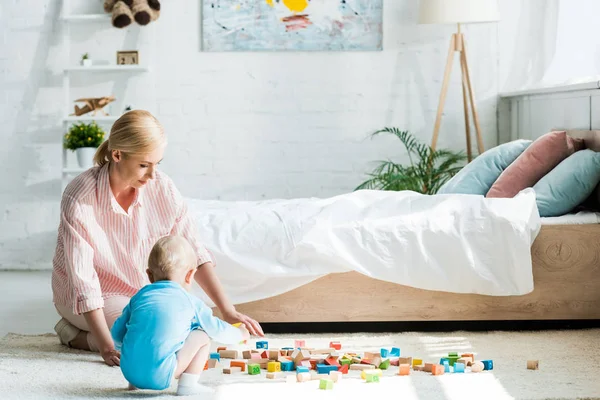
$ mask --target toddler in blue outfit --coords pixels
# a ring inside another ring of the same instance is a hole
[[[224,344],[236,344],[249,338],[249,333],[243,324],[237,328],[213,316],[212,310],[199,299],[189,293],[197,267],[195,254],[190,244],[182,236],[167,236],[158,240],[151,251],[149,258],[147,271],[151,284],[145,286],[133,296],[121,315],[114,323],[111,332],[116,348],[121,351],[120,367],[124,376],[133,388],[161,390],[168,388],[173,378],[178,379],[177,395],[186,395],[208,393],[213,390],[198,383],[199,376],[202,372],[209,355],[210,338]]]

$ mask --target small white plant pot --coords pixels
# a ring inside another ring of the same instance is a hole
[[[82,65],[82,66],[87,67],[93,66],[92,65],[92,60],[90,59],[85,59],[81,61]]]
[[[83,147],[75,150],[79,166],[86,169],[93,167],[93,158],[96,152],[97,148],[93,147]]]

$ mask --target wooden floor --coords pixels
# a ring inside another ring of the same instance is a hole
[[[532,248],[534,282],[535,290],[527,295],[502,297],[452,293],[422,290],[373,279],[355,272],[332,274],[289,292],[268,299],[236,305],[237,309],[264,323],[277,322],[331,322],[354,321],[433,321],[572,320],[600,319],[600,224],[582,225],[543,226]]]

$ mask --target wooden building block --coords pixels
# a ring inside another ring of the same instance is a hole
[[[398,375],[404,376],[406,375],[410,375],[410,364],[400,364],[399,367]]]
[[[472,363],[472,359],[469,357],[461,357],[455,362],[457,363],[461,363],[465,365],[466,366],[470,366]]]
[[[380,363],[378,367],[378,368],[383,370],[387,370],[391,364],[389,359],[386,359]]]
[[[493,360],[484,360],[480,361],[484,364],[484,370],[492,370],[493,368]]]
[[[329,355],[336,351],[335,350],[334,348],[325,348],[321,349],[314,349],[309,352],[313,355],[317,355],[322,354]]]
[[[381,357],[379,353],[369,352],[364,352],[364,354],[363,358],[368,359],[372,359],[376,357]]]
[[[527,369],[532,370],[538,370],[539,368],[539,361],[537,360],[528,360],[527,363]]]
[[[244,350],[242,353],[243,358],[246,359],[250,359],[252,358],[252,354],[251,350]]]
[[[214,352],[216,353],[210,353],[209,358],[211,359],[215,359],[220,360],[220,356],[218,352]]]
[[[270,361],[269,363],[268,361],[267,371],[270,372],[280,372],[281,370],[281,365],[279,362],[275,361]]]
[[[399,366],[400,364],[399,359],[397,358],[393,358],[395,359],[390,359],[390,365],[393,366]]]
[[[342,379],[342,372],[338,371],[330,371],[329,374],[330,378],[333,382],[337,382]]]
[[[343,365],[342,365],[338,371],[343,374],[348,374],[350,364],[345,364]]]
[[[390,351],[389,357],[400,357],[400,348],[392,347]]]
[[[349,367],[350,370],[361,370],[359,371],[370,369],[375,369],[375,366],[374,366],[370,364],[351,364]]]
[[[311,374],[307,372],[304,372],[296,374],[297,382],[303,382],[310,381],[311,379]]]
[[[295,350],[291,357],[294,361],[295,365],[299,365],[301,361],[310,360],[310,352],[309,352],[305,350]]]
[[[334,382],[330,379],[320,379],[319,389],[324,390],[332,390],[334,385]]]
[[[208,368],[215,368],[219,367],[220,364],[219,360],[215,359],[209,359],[208,362]]]
[[[339,362],[338,361],[337,357],[329,357],[324,360],[324,363],[328,365],[332,365],[338,367],[338,368],[341,366]]]
[[[294,345],[295,348],[301,348],[306,346],[305,341],[306,340],[295,340]]]
[[[381,377],[383,375],[382,370],[378,369],[371,369],[367,370],[363,370],[361,373],[361,378],[366,380],[367,376],[374,374],[377,375]]]
[[[480,361],[475,361],[471,366],[471,372],[480,372],[484,370],[484,364]]]
[[[418,371],[424,371],[424,365],[415,365],[414,367],[413,365],[413,370]]]
[[[342,346],[340,342],[338,341],[331,341],[329,345],[330,348],[333,348],[337,350],[341,350],[341,346]]]
[[[389,357],[389,350],[384,348],[381,348],[380,351],[380,355],[382,358],[386,358]]]
[[[240,367],[242,372],[244,372],[246,371],[247,361],[245,360],[232,360],[230,363],[230,367]]]
[[[233,374],[231,373],[241,372],[241,368],[239,367],[232,367],[228,368],[223,368],[223,374]]]
[[[248,368],[247,366],[249,376],[250,375],[260,375],[260,365],[252,363],[253,364],[248,364]]]
[[[398,359],[398,365],[403,364],[408,364],[412,366],[413,362],[413,358],[411,357],[401,357],[399,358]]]
[[[280,372],[274,371],[276,372],[268,372],[266,375],[267,379],[278,379],[283,377],[283,373],[279,371]]]
[[[464,373],[466,365],[463,363],[456,362],[454,366],[454,373]]]
[[[368,374],[366,378],[366,382],[371,383],[379,383],[380,381],[379,376],[375,374]]]
[[[261,358],[268,359],[269,359],[269,354],[267,350],[263,351],[261,354]]]
[[[445,371],[445,369],[443,365],[435,364],[432,365],[432,369],[431,371],[432,375],[443,375]]]
[[[279,349],[270,349],[268,352],[268,358],[271,360],[276,361],[281,355]]]
[[[266,341],[257,341],[256,344],[256,349],[268,349],[268,342]]]
[[[412,363],[413,367],[419,365],[423,365],[423,361],[422,359],[414,358],[412,361]]]
[[[216,352],[218,353],[222,350],[227,350],[227,348],[225,347],[220,346],[222,347],[217,347]]]
[[[220,350],[219,353],[220,357],[226,359],[238,359],[239,357],[239,352],[236,350]]]
[[[304,360],[297,364],[296,367],[300,366],[307,367],[309,369],[313,369],[312,365],[309,360]]]
[[[259,353],[251,353],[250,358],[252,360],[257,360],[262,359],[261,354]]]

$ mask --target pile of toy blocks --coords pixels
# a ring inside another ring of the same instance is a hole
[[[361,378],[367,382],[378,382],[384,371],[394,367],[398,367],[396,375],[405,376],[410,375],[411,371],[422,371],[436,375],[451,373],[479,372],[493,369],[493,360],[476,361],[472,353],[460,354],[456,352],[450,352],[437,363],[423,363],[422,359],[410,357],[402,357],[400,348],[382,349],[378,352],[365,352],[361,355],[350,352],[341,352],[342,346],[340,342],[330,342],[329,347],[322,349],[308,348],[304,340],[296,340],[293,347],[286,347],[279,349],[269,349],[268,341],[256,341],[256,348],[240,351],[219,347],[216,353],[211,353],[205,369],[217,367],[221,359],[231,359],[228,368],[223,368],[223,374],[246,372],[250,375],[261,375],[261,370],[267,370],[266,377],[270,379],[285,378],[288,383],[320,380],[320,389],[332,389],[335,383],[340,381],[343,376],[353,370],[360,371]],[[285,375],[286,371],[296,371],[292,374]]]

